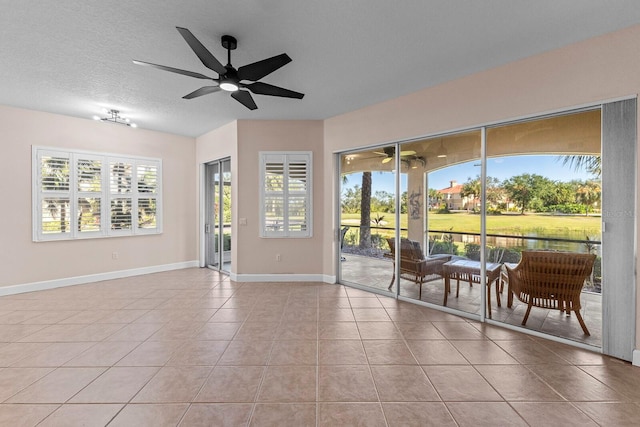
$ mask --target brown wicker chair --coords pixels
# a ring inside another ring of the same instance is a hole
[[[419,243],[405,238],[401,238],[400,253],[400,277],[413,282],[419,285],[419,300],[421,297],[422,284],[442,277],[442,265],[451,259],[451,256],[444,254],[425,257]],[[390,249],[389,253],[384,254],[384,257],[391,259],[393,262],[393,276],[388,289],[389,291],[395,282],[395,238],[387,238]]]
[[[571,310],[575,312],[577,318],[585,334],[590,335],[588,330],[580,313],[581,306],[580,297],[582,288],[586,279],[591,273],[596,256],[592,254],[550,251],[522,251],[522,258],[517,266],[513,267],[505,265],[508,275],[508,307],[512,307],[513,295],[528,306],[521,325],[526,325],[532,306],[548,309],[556,309],[570,315]]]

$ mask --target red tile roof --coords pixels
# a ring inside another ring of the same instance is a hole
[[[444,189],[438,190],[438,193],[443,194],[458,194],[462,192],[463,184],[459,184],[452,187],[449,187]]]

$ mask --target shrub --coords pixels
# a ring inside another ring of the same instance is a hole
[[[458,255],[458,249],[456,245],[451,241],[432,241],[432,247],[431,254],[445,254]]]
[[[226,233],[224,234],[223,235],[223,251],[229,251],[231,248],[231,235]],[[218,249],[218,241],[216,238],[215,243],[215,250],[217,253]]]
[[[478,244],[472,243],[468,243],[466,244],[465,245],[465,253],[467,258],[478,261],[480,260],[480,245]]]
[[[504,263],[516,263],[520,261],[521,255],[521,249],[513,249],[494,247],[487,247],[487,255],[490,262],[498,261]],[[480,251],[481,247],[479,244],[471,243],[465,244],[465,249],[466,257],[473,260],[480,261]],[[502,251],[500,260],[493,260],[493,253],[498,250]]]
[[[545,207],[540,212],[551,212],[567,214],[579,214],[584,213],[584,208],[581,204],[570,203],[572,204],[567,204],[553,205]]]
[[[385,238],[381,235],[376,233],[371,235],[371,244],[372,248],[376,248],[386,250],[384,249],[389,250],[388,244]]]

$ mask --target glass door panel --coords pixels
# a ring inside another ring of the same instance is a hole
[[[205,236],[206,244],[206,266],[217,270],[220,267],[218,246],[219,234],[218,220],[219,214],[219,198],[220,166],[219,162],[214,162],[206,165],[206,187],[205,192],[206,210]]]
[[[453,271],[448,276],[444,274],[448,262],[458,260],[479,261],[480,212],[479,192],[480,182],[481,135],[479,130],[406,143],[401,145],[401,171],[402,175],[401,186],[402,235],[408,239],[400,244],[401,260],[400,295],[472,313],[480,313],[481,287],[476,284],[477,275]],[[466,263],[467,268],[477,267],[479,275],[480,264]]]
[[[388,238],[395,236],[395,175],[394,146],[389,146],[371,150],[342,154],[340,158],[341,171],[340,194],[340,224],[341,230],[340,251],[340,281],[382,291],[387,291],[393,274],[392,259],[389,254]]]
[[[207,267],[222,271],[229,272],[231,268],[231,183],[230,158],[209,163],[205,167],[206,186],[205,191],[205,214],[206,218],[205,227],[205,259]]]
[[[486,255],[488,259],[514,268],[521,259],[523,251],[548,250],[596,254],[594,268],[584,280],[576,298],[590,335],[585,334],[574,312],[567,315],[559,310],[535,307],[530,310],[524,327],[549,334],[597,346],[601,345],[602,328],[601,287],[602,282],[601,265],[602,254],[601,235],[601,111],[593,110],[494,127],[487,130],[486,202],[484,208],[486,215]],[[496,296],[492,295],[492,319],[521,327],[527,312],[526,293],[509,295],[508,275],[504,266],[502,278],[504,282],[501,307],[497,306]],[[553,286],[561,286],[555,278]],[[556,297],[551,295],[552,304]]]
[[[221,241],[219,247],[222,248],[221,255],[221,270],[227,272],[231,270],[231,197],[231,164],[230,159],[221,161],[221,188],[218,197],[219,199],[218,204],[220,207],[220,216],[219,221],[220,237]]]

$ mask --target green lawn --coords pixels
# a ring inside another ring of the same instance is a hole
[[[556,215],[528,213],[524,215],[516,214],[507,214],[487,216],[487,233],[492,234],[521,235],[535,235],[539,237],[571,237],[584,240],[586,236],[599,238],[602,219],[598,216],[570,215]],[[464,212],[446,214],[428,213],[429,230],[480,233],[480,216],[476,214],[471,214]],[[372,213],[371,217],[375,219],[377,215],[383,216],[382,227],[391,229],[395,228],[395,215],[386,213]],[[342,214],[342,225],[359,226],[360,214]],[[401,228],[407,229],[407,214],[401,216]]]

